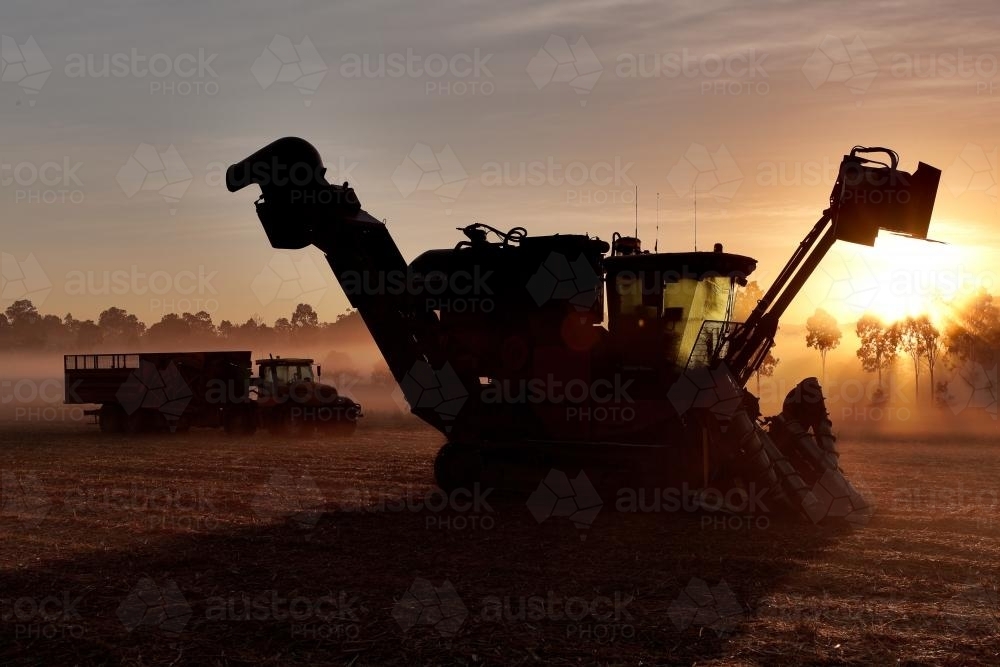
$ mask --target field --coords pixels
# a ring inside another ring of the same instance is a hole
[[[685,511],[618,512],[609,498],[588,528],[560,516],[535,517],[523,503],[483,493],[475,504],[436,495],[429,464],[442,439],[416,422],[370,420],[348,441],[279,441],[261,433],[245,441],[208,431],[113,439],[84,424],[4,423],[0,450],[3,502],[0,549],[0,659],[5,664],[744,664],[996,664],[1000,659],[1000,614],[996,585],[1000,569],[1000,451],[994,438],[842,437],[843,461],[876,501],[870,523],[856,530],[784,522],[768,514],[717,516]]]

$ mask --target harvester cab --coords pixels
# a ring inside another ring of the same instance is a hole
[[[616,234],[613,240],[611,256],[604,261],[606,289],[608,296],[609,334],[616,345],[635,363],[665,363],[681,369],[708,362],[716,347],[728,334],[736,290],[756,268],[756,260],[747,256],[725,253],[721,244],[716,244],[713,252],[648,253],[642,252],[640,240],[634,237],[621,237]]]
[[[940,172],[924,163],[912,174],[898,170],[898,156],[888,149],[855,147],[844,159],[827,208],[744,324],[731,321],[735,292],[757,266],[754,258],[725,252],[720,244],[708,252],[646,253],[637,238],[615,235],[610,243],[582,234],[531,235],[520,226],[504,231],[479,223],[460,228],[466,238],[452,247],[426,251],[407,264],[384,224],[364,211],[349,184],[329,185],[317,150],[302,139],[286,137],[228,168],[227,181],[230,191],[260,185],[257,214],[274,248],[300,248],[313,244],[323,252],[352,305],[359,311],[415,415],[439,430],[448,439],[435,460],[435,479],[446,490],[479,484],[532,489],[550,470],[579,471],[600,490],[657,486],[767,489],[773,501],[815,521],[830,517],[851,521],[868,514],[868,504],[844,477],[821,390],[815,378],[806,378],[789,396],[780,414],[763,420],[746,384],[772,347],[779,318],[835,240],[872,244],[880,228],[925,239]],[[872,153],[885,153],[888,162],[872,160]]]

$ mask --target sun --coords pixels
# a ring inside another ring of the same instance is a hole
[[[812,310],[821,307],[842,322],[853,322],[867,314],[874,315],[888,323],[914,316],[928,316],[936,326],[941,327],[948,321],[954,303],[991,286],[990,273],[981,267],[976,250],[967,247],[914,239],[882,232],[873,247],[845,244],[836,244],[820,264],[803,289],[802,307]]]
[[[894,322],[905,318],[926,315],[938,326],[948,319],[952,303],[975,292],[980,285],[979,275],[971,269],[972,252],[960,246],[914,239],[897,235],[882,233],[877,239],[874,247],[867,250],[864,259],[876,285],[867,310],[887,322]]]

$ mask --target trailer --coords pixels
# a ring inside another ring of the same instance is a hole
[[[261,373],[254,378],[252,357],[250,351],[224,351],[220,352],[189,352],[68,355],[64,356],[65,400],[66,405],[96,405],[101,407],[83,411],[94,418],[104,433],[133,433],[149,431],[184,431],[192,427],[223,428],[229,433],[252,434],[261,426],[274,434],[301,435],[324,427],[337,434],[351,433],[362,414],[361,406],[320,381],[321,367],[314,374],[312,360],[272,358],[256,361]]]

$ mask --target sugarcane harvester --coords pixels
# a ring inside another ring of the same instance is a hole
[[[836,240],[873,245],[879,229],[925,239],[941,172],[922,162],[913,174],[899,170],[897,154],[887,149],[855,147],[844,159],[827,208],[745,322],[731,321],[735,293],[757,266],[754,258],[725,252],[719,243],[711,252],[643,252],[639,238],[614,234],[611,243],[583,234],[530,235],[518,226],[505,232],[481,223],[460,228],[466,238],[450,248],[429,250],[407,264],[384,224],[364,210],[350,184],[329,184],[318,150],[302,139],[284,137],[228,168],[227,185],[232,193],[255,183],[262,190],[255,209],[273,248],[300,249],[313,245],[323,252],[353,307],[358,310],[414,413],[447,438],[434,463],[436,482],[447,491],[479,484],[496,488],[531,489],[551,470],[561,470],[601,490],[690,489],[695,496],[713,490],[729,499],[766,492],[770,508],[785,507],[816,521],[865,517],[870,506],[843,475],[822,391],[816,378],[806,378],[788,394],[780,414],[763,419],[756,398],[744,387],[770,351],[781,315]]]

